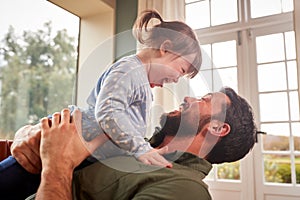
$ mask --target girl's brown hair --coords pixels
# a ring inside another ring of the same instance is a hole
[[[140,43],[145,45],[151,48],[159,49],[162,43],[167,40],[171,40],[172,44],[167,50],[171,52],[180,56],[184,56],[192,54],[195,54],[195,58],[191,64],[188,74],[189,77],[192,78],[197,74],[200,68],[202,61],[202,57],[199,42],[196,35],[192,29],[188,25],[183,22],[177,21],[164,21],[158,12],[154,10],[146,10],[142,12],[140,16],[136,21],[133,28],[135,37]],[[160,22],[149,29],[149,22],[153,19],[156,19]]]

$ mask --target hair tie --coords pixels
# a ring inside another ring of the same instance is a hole
[[[256,131],[255,136],[255,141],[257,144],[258,140],[258,134],[262,134],[266,135],[268,133],[266,132],[260,131]]]

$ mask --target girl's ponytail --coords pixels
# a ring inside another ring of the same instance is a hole
[[[146,10],[142,12],[141,15],[136,21],[133,28],[135,38],[142,44],[145,44],[145,41],[143,37],[143,30],[144,28],[145,32],[148,32],[148,25],[152,18],[153,19],[157,19],[162,23],[164,22],[162,18],[158,12],[154,10]]]

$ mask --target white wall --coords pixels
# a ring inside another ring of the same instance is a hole
[[[81,19],[80,37],[79,50],[79,65],[78,78],[77,105],[81,106],[85,105],[85,101],[91,90],[94,86],[98,78],[103,71],[107,66],[113,62],[113,48],[114,20],[114,12],[113,10],[84,18]]]

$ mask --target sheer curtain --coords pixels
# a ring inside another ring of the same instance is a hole
[[[184,14],[185,8],[184,10],[185,1],[183,0],[139,0],[139,4],[138,11],[140,12],[146,9],[156,9],[161,14],[164,19],[169,20],[177,20],[184,21],[185,17],[185,12]]]

